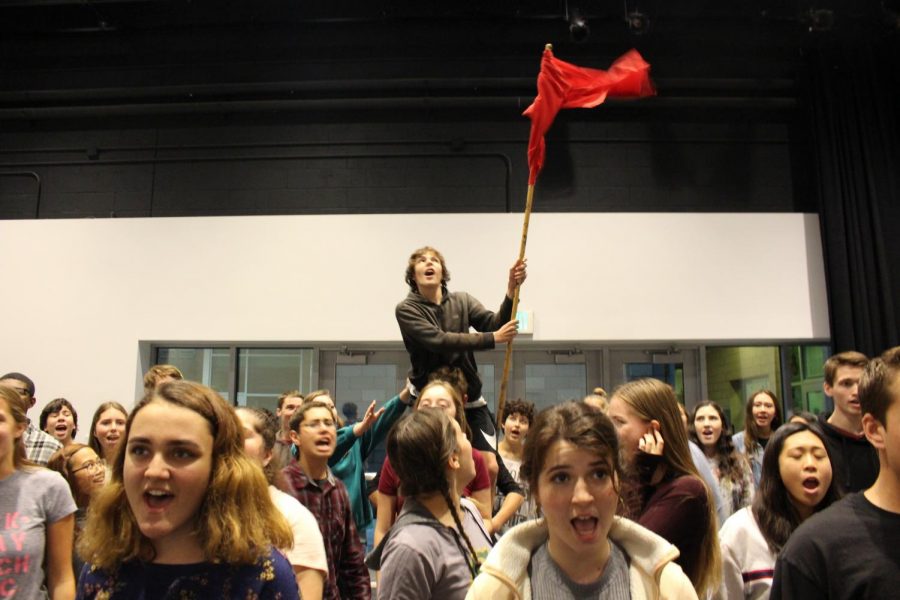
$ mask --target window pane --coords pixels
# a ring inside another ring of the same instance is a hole
[[[217,391],[224,399],[229,400],[229,370],[230,352],[228,348],[158,348],[156,364],[172,364],[180,369],[186,380],[199,382]]]
[[[489,408],[496,418],[495,369],[494,364],[478,364],[477,369],[482,382],[482,394]]]
[[[632,381],[644,378],[654,378],[669,384],[673,389],[680,403],[684,404],[685,400],[684,395],[684,368],[682,363],[672,363],[630,362],[625,364],[625,377],[626,381]]]
[[[258,406],[274,411],[277,405],[277,399],[283,392],[296,389],[305,392],[311,391],[314,384],[312,377],[314,361],[313,350],[296,348],[240,348],[238,352],[238,405]]]
[[[830,354],[830,347],[826,345],[817,345],[813,346],[802,346],[803,366],[803,379],[824,378],[824,364]]]
[[[208,386],[219,392],[226,401],[231,401],[229,394],[229,384],[231,360],[230,349],[224,348],[211,349],[210,358],[210,373]]]
[[[717,402],[725,411],[733,425],[735,432],[744,429],[744,408],[748,395],[754,391],[763,388],[771,390],[780,399],[781,391],[780,355],[778,346],[735,346],[733,347],[708,347],[706,351],[707,377],[707,387],[710,400]]]
[[[544,408],[569,400],[579,400],[584,397],[586,388],[586,369],[584,363],[565,364],[543,363],[526,363],[525,368],[525,380],[526,400],[534,403],[536,412]]]
[[[398,391],[398,370],[395,364],[368,364],[364,365],[346,364],[336,364],[336,380],[333,398],[339,411],[348,424],[354,422],[346,418],[349,413],[355,410],[358,420],[365,412],[372,400],[377,400],[379,408],[385,401],[394,397]],[[379,471],[386,455],[383,441],[367,456],[366,471],[373,473]]]
[[[786,404],[790,406],[793,411],[806,411],[818,414],[827,411],[826,398],[823,391],[824,373],[824,364],[831,352],[830,345],[796,345],[789,347],[790,364],[792,381],[792,397]]]

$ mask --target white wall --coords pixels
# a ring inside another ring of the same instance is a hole
[[[0,221],[0,270],[7,285],[0,302],[5,327],[0,353],[0,372],[22,371],[36,380],[38,404],[30,416],[36,420],[42,404],[62,395],[76,403],[85,433],[95,406],[112,398],[130,407],[140,387],[139,341],[332,341],[379,342],[400,340],[392,308],[407,293],[402,274],[410,250],[428,243],[443,251],[452,275],[451,289],[466,289],[490,307],[500,304],[509,268],[518,252],[522,216],[513,214],[447,214]],[[535,311],[535,341],[763,341],[825,339],[829,337],[823,263],[817,216],[797,214],[537,214],[532,217],[528,243],[529,277],[522,292],[522,307]]]

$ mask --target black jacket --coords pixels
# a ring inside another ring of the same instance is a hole
[[[397,305],[395,312],[405,346],[410,356],[411,366],[408,376],[413,385],[418,389],[424,387],[431,372],[443,366],[458,367],[463,371],[468,383],[467,395],[470,402],[478,401],[482,394],[482,384],[474,357],[474,351],[495,348],[493,332],[511,319],[512,299],[505,297],[497,313],[489,311],[475,298],[464,292],[449,293],[444,287],[441,305],[434,304],[416,292],[410,292],[406,299]],[[474,328],[478,332],[470,332],[470,327]]]
[[[879,472],[879,464],[877,452],[864,436],[858,437],[836,428],[827,422],[827,417],[819,415],[819,424],[824,434],[824,438],[832,466],[833,479],[839,483],[844,493],[859,492],[869,488],[875,481]]]

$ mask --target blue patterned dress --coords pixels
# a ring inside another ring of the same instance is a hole
[[[299,593],[292,567],[281,553],[271,548],[268,556],[251,565],[236,565],[216,563],[203,563],[184,565],[165,565],[133,561],[123,563],[117,570],[110,572],[85,565],[79,578],[76,598],[104,600],[120,599],[149,600],[198,600],[212,598],[239,599],[243,600],[266,599],[274,600],[299,598]]]

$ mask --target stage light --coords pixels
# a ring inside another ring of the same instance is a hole
[[[834,26],[834,12],[829,9],[820,9],[810,8],[807,15],[808,32],[824,32],[831,31]]]
[[[643,35],[650,31],[650,20],[648,16],[638,10],[634,10],[625,15],[625,20],[629,31],[636,35]]]
[[[577,6],[570,9],[567,2],[566,7],[567,18],[569,25],[570,38],[573,42],[582,43],[586,41],[590,35],[590,28],[586,20]]]

